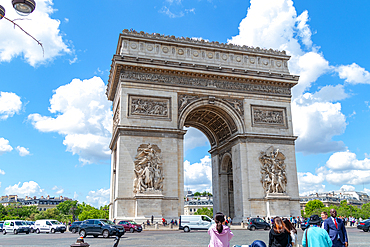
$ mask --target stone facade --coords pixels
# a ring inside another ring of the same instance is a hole
[[[112,154],[110,219],[127,219],[144,220],[151,217],[176,219],[184,213],[183,191],[184,187],[183,146],[184,126],[198,127],[207,137],[211,144],[213,200],[214,211],[221,211],[234,218],[234,222],[239,222],[249,217],[258,215],[275,216],[300,215],[295,151],[291,111],[291,88],[298,82],[298,76],[290,75],[287,65],[289,58],[284,52],[209,42],[124,30],[119,39],[116,53],[113,58],[107,91],[108,99],[113,102],[113,134],[110,146]],[[277,189],[266,190],[269,185],[274,185]],[[262,159],[266,163],[261,163],[261,153],[265,153]]]

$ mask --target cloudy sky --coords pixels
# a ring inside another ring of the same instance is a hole
[[[368,142],[370,131],[368,126],[370,107],[369,89],[370,79],[367,39],[370,22],[367,11],[370,4],[367,0],[351,1],[337,1],[335,5],[328,1],[256,0],[247,1],[235,0],[223,1],[219,0],[105,1],[90,0],[88,4],[81,1],[70,1],[36,0],[37,9],[25,19],[15,21],[43,44],[45,54],[37,43],[3,18],[0,23],[0,194],[67,196],[98,206],[108,203],[110,178],[110,151],[108,147],[111,135],[112,121],[111,103],[106,99],[105,92],[112,57],[116,49],[119,33],[125,28],[170,35],[201,38],[213,41],[284,50],[291,56],[289,66],[292,74],[300,75],[299,84],[293,88],[292,106],[294,131],[298,138],[296,142],[297,163],[300,193],[305,194],[316,191],[347,190],[370,191],[370,146]],[[191,128],[185,138],[185,189],[211,191],[211,163],[208,155],[209,144],[203,133]],[[5,0],[0,2],[6,8],[6,17],[13,19],[19,18],[11,6],[11,0]]]

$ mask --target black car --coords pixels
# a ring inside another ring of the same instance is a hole
[[[70,227],[69,225],[69,231],[73,233],[75,233],[79,232],[79,228],[82,223],[82,221],[76,221],[72,223]]]
[[[301,223],[301,228],[303,231],[308,228],[310,227],[309,220],[309,219],[306,220]],[[321,217],[320,218],[320,223],[321,221],[320,225],[321,225],[323,221]]]
[[[261,218],[251,218],[249,221],[248,227],[247,228],[252,231],[259,229],[270,230],[271,227],[270,226],[266,221]]]
[[[370,219],[366,219],[368,220],[361,221],[357,226],[357,229],[360,229],[364,231],[364,232],[368,232],[370,228]]]
[[[80,225],[79,229],[80,228],[79,232],[80,236],[85,237],[88,235],[94,235],[92,236],[97,237],[101,234],[104,238],[108,238],[110,236],[120,236],[124,235],[125,231],[123,226],[121,226],[117,225],[110,221],[105,219],[89,219],[89,220],[82,221],[84,222]]]

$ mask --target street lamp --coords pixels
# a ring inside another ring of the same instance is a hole
[[[34,0],[12,0],[12,4],[14,8],[19,15],[21,15],[25,16],[33,12],[36,6],[36,4]]]
[[[12,4],[15,10],[19,15],[26,16],[33,12],[36,6],[36,4],[34,0],[12,0]],[[5,15],[5,9],[4,7],[0,5],[0,19],[2,19]]]
[[[12,0],[12,3],[13,7],[18,14],[22,16],[26,16],[33,12],[36,6],[36,4],[34,0]],[[21,26],[16,23],[15,22],[16,18],[15,20],[11,20],[6,17],[5,16],[5,9],[4,7],[0,5],[0,20],[4,18],[5,19],[11,22],[14,26],[15,27],[16,26],[33,39],[41,46],[44,55],[44,50],[43,45],[30,34],[24,30]]]

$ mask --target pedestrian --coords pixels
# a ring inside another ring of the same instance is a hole
[[[347,247],[348,245],[348,239],[346,230],[343,221],[339,218],[337,217],[337,213],[335,209],[331,209],[330,212],[331,217],[325,220],[325,229],[328,233],[330,238],[332,241],[333,247]]]
[[[154,216],[152,214],[151,219],[151,224],[153,224],[154,220]]]
[[[310,227],[305,230],[302,239],[302,246],[305,247],[331,247],[332,245],[332,241],[326,231],[320,227],[321,221],[318,215],[312,215],[309,220]]]
[[[233,236],[233,234],[228,226],[222,224],[225,222],[225,216],[220,212],[216,213],[216,214],[214,219],[216,224],[214,224],[209,228],[208,233],[209,234],[211,238],[210,240],[209,247],[229,247],[229,243]]]
[[[297,220],[297,228],[300,228],[301,223],[301,219],[298,215]]]
[[[324,212],[321,212],[322,223],[321,224],[321,228],[325,229],[325,226],[324,228],[325,224],[325,220],[329,217],[328,216],[327,212],[323,211]]]
[[[292,247],[297,246],[298,240],[297,231],[295,227],[293,225],[288,219],[284,218],[283,221],[283,222],[286,226],[290,233],[291,241],[291,245],[294,246]]]
[[[273,226],[269,233],[269,247],[286,247],[290,245],[291,243],[290,233],[280,217],[275,217]]]
[[[147,225],[150,226],[150,222],[148,218],[147,221]]]

